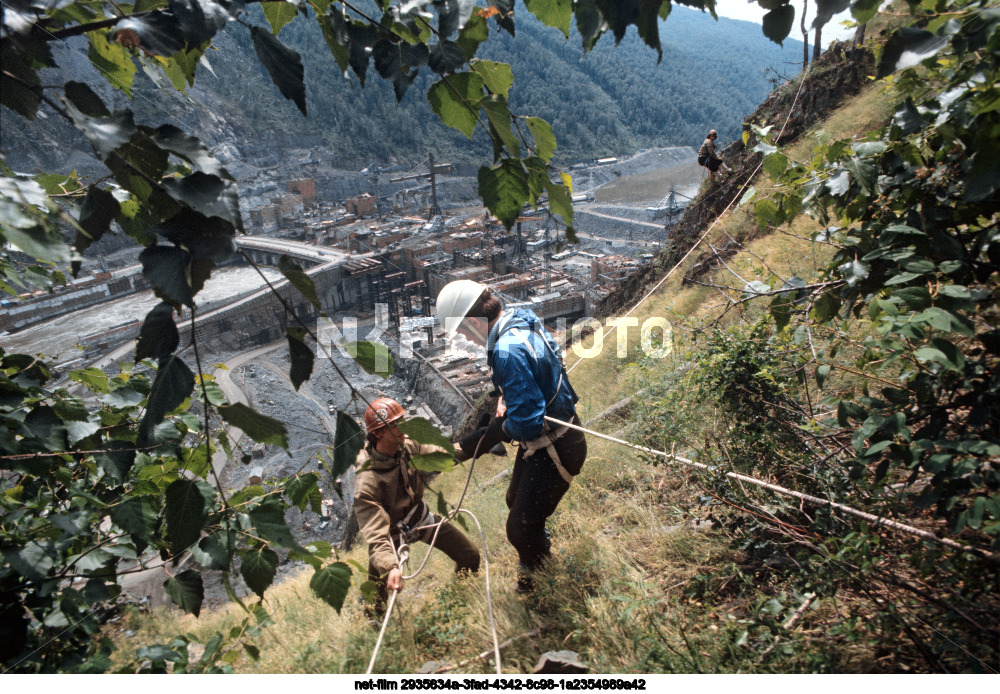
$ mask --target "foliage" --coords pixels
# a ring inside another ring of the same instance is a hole
[[[0,386],[3,390],[2,461],[0,547],[5,562],[0,570],[4,619],[3,659],[11,671],[101,670],[107,664],[103,647],[91,640],[99,628],[104,604],[118,595],[120,577],[162,564],[173,565],[189,554],[202,569],[226,570],[238,556],[248,585],[260,596],[272,584],[277,558],[271,547],[286,547],[316,562],[330,555],[329,546],[297,547],[284,520],[285,509],[318,494],[315,474],[283,480],[275,492],[252,486],[230,497],[210,483],[215,445],[206,434],[203,420],[188,412],[194,384],[187,371],[168,369],[176,356],[163,361],[151,382],[146,363],[110,377],[93,368],[69,373],[75,388],[51,388],[51,371],[39,360],[0,352]],[[178,605],[197,616],[205,593],[200,569],[187,568],[168,579],[163,587]],[[246,426],[248,435],[258,439],[270,437],[267,429],[281,424],[252,412],[256,426]],[[213,651],[201,664],[212,667],[218,654]],[[273,557],[269,572],[263,557]],[[206,388],[212,377],[200,376]],[[158,658],[139,653],[138,660]]]
[[[996,108],[1000,14],[979,2],[955,2],[952,12],[931,18],[924,28],[905,28],[891,38],[883,50],[880,75],[905,67],[891,78],[904,95],[890,124],[860,142],[834,141],[818,149],[812,163],[790,166],[763,141],[759,147],[785,187],[775,203],[757,202],[757,218],[774,225],[792,219],[801,208],[829,228],[820,235],[839,249],[825,273],[832,284],[813,296],[804,308],[776,302],[771,306],[776,319],[787,322],[790,313],[821,326],[837,327],[850,317],[871,319],[875,330],[854,365],[868,378],[863,396],[836,400],[836,421],[827,426],[848,428],[852,435],[852,476],[878,482],[899,477],[917,507],[933,507],[956,535],[966,528],[982,532],[967,537],[1000,548],[1000,402],[997,270],[1000,257],[997,151],[1000,117]],[[834,331],[825,348],[816,352],[815,373],[819,387],[832,371],[844,368],[836,357],[845,340]],[[916,54],[920,66],[898,64]]]

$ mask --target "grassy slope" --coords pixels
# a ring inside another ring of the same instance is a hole
[[[743,620],[754,606],[745,598],[716,591],[712,602],[701,602],[683,593],[697,575],[740,560],[723,535],[691,525],[705,511],[696,503],[700,490],[698,475],[676,466],[654,465],[632,450],[591,437],[588,461],[551,522],[556,557],[532,598],[519,597],[514,591],[516,555],[504,538],[504,481],[485,483],[506,468],[512,459],[486,456],[477,463],[466,505],[485,527],[494,608],[500,641],[543,627],[547,630],[503,649],[504,672],[530,672],[541,652],[572,649],[596,672],[760,671],[756,658],[737,646]],[[456,580],[445,557],[435,551],[422,575],[405,586],[379,658],[378,672],[415,672],[428,661],[458,662],[492,648],[484,577]],[[364,672],[378,632],[366,619],[355,591],[340,616],[312,596],[308,583],[311,570],[270,589],[266,606],[276,623],[256,639],[263,656],[256,664],[243,655],[234,663],[238,672]],[[635,362],[638,329],[630,329],[626,358],[617,357],[614,337],[608,338],[601,356],[583,360],[572,376],[581,398],[580,415],[585,420],[644,387],[677,376],[686,349],[696,348],[683,330],[675,330],[677,353],[655,364]],[[740,280],[766,279],[769,271],[812,279],[829,254],[827,248],[784,234],[771,234],[750,243],[711,278],[718,285],[740,286]],[[124,651],[186,631],[205,637],[233,626],[242,616],[239,607],[231,606],[195,618],[170,612],[131,615],[110,633]],[[694,255],[633,313],[641,324],[647,317],[666,316],[676,325],[709,320],[720,312],[721,296],[711,288],[681,284]],[[880,88],[875,84],[785,151],[793,158],[806,157],[812,144],[831,137],[849,138],[877,126],[890,114]],[[813,669],[810,616],[790,640],[796,651],[781,662],[784,672]],[[748,223],[748,212],[739,208],[721,217],[702,243],[719,245]],[[598,422],[594,428],[634,439],[635,414]],[[450,500],[458,499],[466,473],[458,468],[434,483]],[[835,655],[842,669],[868,669],[871,655],[860,649]],[[483,659],[459,668],[458,672],[492,672],[492,665]],[[708,434],[713,425],[711,408],[693,409]],[[820,600],[811,615],[833,615],[838,607]],[[364,565],[367,557],[362,543],[346,556]],[[801,218],[790,232],[807,238],[811,230]],[[418,565],[426,546],[417,545],[413,566]]]

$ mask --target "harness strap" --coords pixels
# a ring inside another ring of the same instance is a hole
[[[397,529],[401,537],[408,543],[420,539],[424,532],[414,533],[413,528],[419,528],[436,522],[436,518],[429,510],[426,503],[422,501],[418,504],[413,506],[404,518],[397,522]]]
[[[548,430],[548,423],[545,424],[546,431],[539,437],[531,441],[521,443],[520,445],[524,448],[526,458],[532,455],[543,448],[547,451],[562,479],[568,484],[572,483],[574,477],[563,465],[555,447],[553,443],[569,431],[569,427],[564,425],[552,430]]]

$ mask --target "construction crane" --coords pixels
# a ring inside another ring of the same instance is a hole
[[[441,215],[441,210],[438,203],[436,188],[436,176],[439,174],[449,173],[453,165],[449,163],[435,164],[433,154],[428,154],[429,171],[390,179],[390,182],[398,182],[408,180],[427,179],[431,182],[432,202],[428,217],[428,221],[432,220],[435,215]]]
[[[367,176],[373,187],[375,200],[375,213],[377,218],[381,220],[381,207],[379,191],[379,178],[383,171],[382,167],[373,162],[359,173]]]

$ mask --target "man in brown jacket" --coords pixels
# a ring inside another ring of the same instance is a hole
[[[361,534],[369,546],[369,579],[376,583],[376,610],[383,611],[389,590],[402,590],[402,573],[393,548],[419,540],[429,544],[434,534],[433,528],[413,532],[418,528],[436,523],[438,519],[431,513],[422,499],[424,485],[422,473],[409,465],[412,456],[446,451],[441,447],[418,443],[409,439],[399,430],[398,421],[405,415],[402,406],[391,398],[380,398],[373,401],[364,414],[369,443],[358,455],[356,463],[358,475],[354,501],[354,507]],[[441,527],[434,545],[456,562],[456,572],[464,570],[477,572],[480,559],[478,550],[462,532],[446,521]]]

